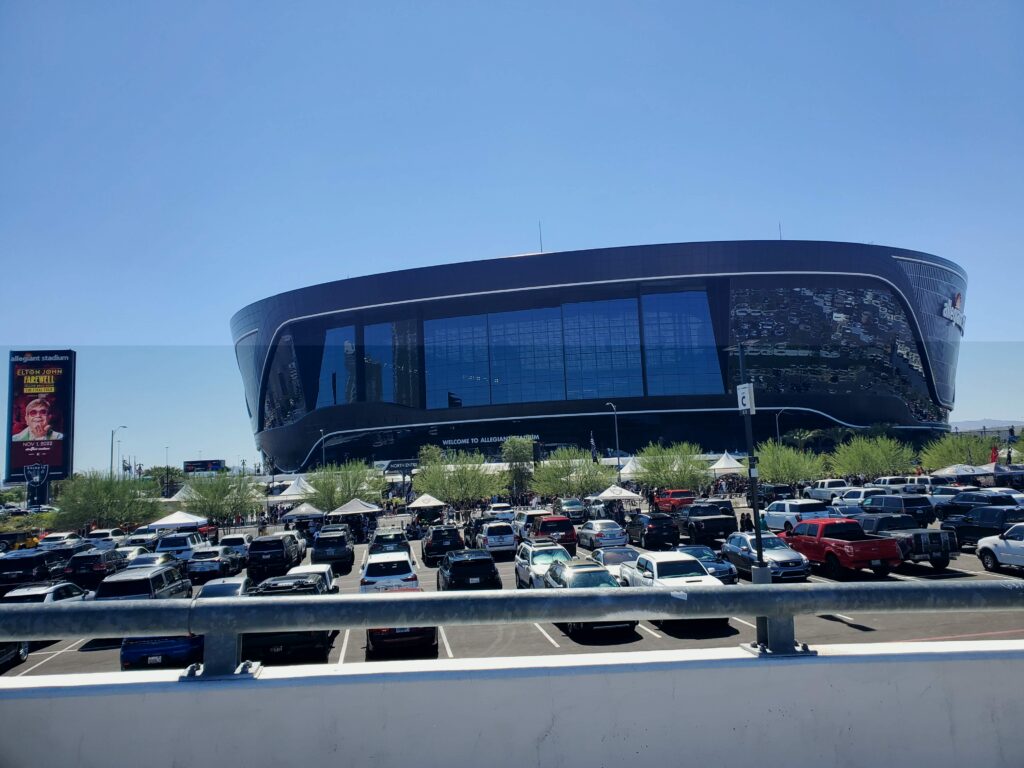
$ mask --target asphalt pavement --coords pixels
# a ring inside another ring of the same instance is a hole
[[[536,623],[440,627],[437,655],[441,658],[472,658],[569,654],[615,651],[688,649],[733,646],[755,639],[755,619],[751,616],[731,616],[728,626],[703,621],[654,622],[642,621],[635,632],[598,633],[570,638],[561,624]],[[1024,616],[1020,613],[917,612],[873,614],[805,616],[796,619],[797,639],[811,646],[844,643],[994,639],[1024,639]],[[27,662],[4,671],[4,675],[44,675],[118,671],[120,638],[87,641],[81,638],[69,638],[47,643],[34,643]],[[904,564],[886,578],[865,571],[848,574],[844,581],[872,582],[994,580],[1020,581],[1021,577],[1012,572],[986,573],[972,551],[966,550],[944,572],[937,572],[928,565]],[[341,630],[335,634],[329,662],[335,665],[366,662],[364,630]],[[355,568],[335,581],[342,594],[358,594],[359,565],[365,557],[366,545],[357,545]],[[419,541],[411,542],[421,587],[426,591],[436,590],[436,568],[425,566],[419,559]],[[508,554],[497,561],[504,589],[514,589],[514,566]],[[378,659],[425,657],[422,653],[404,651],[400,654],[374,656]],[[827,584],[833,581],[816,572],[810,580]],[[581,548],[577,556],[586,557],[590,552]],[[736,588],[743,589],[748,582],[742,579]]]

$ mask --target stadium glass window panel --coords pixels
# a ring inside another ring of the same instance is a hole
[[[491,402],[495,404],[563,400],[565,396],[565,382],[562,355],[562,322],[560,308],[545,308],[490,314],[488,318],[490,342]]]
[[[724,393],[724,389],[706,293],[701,290],[675,293],[644,295],[642,299],[647,390],[649,395],[699,395]]]
[[[269,369],[264,399],[264,429],[270,429],[297,422],[307,411],[305,396],[301,383],[292,334],[286,332],[277,342]]]
[[[354,326],[345,326],[326,330],[319,374],[316,408],[322,408],[356,402],[356,347]]]
[[[490,404],[490,376],[487,337],[487,317],[482,315],[423,321],[424,355],[427,408],[449,408]]]
[[[369,325],[364,327],[364,359],[365,397],[367,402],[386,402],[409,406],[418,405],[419,371],[416,323],[410,320]]]
[[[567,399],[590,399],[606,397],[638,397],[643,395],[643,388],[640,353],[638,305],[635,299],[619,299],[615,300],[562,304],[563,340],[565,351],[565,386]]]

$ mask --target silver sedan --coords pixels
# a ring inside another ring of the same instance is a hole
[[[625,530],[619,524],[612,520],[594,520],[586,522],[579,530],[578,535],[579,546],[589,549],[612,546],[625,546],[629,541]]]

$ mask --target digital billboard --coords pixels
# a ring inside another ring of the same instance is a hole
[[[36,486],[45,485],[48,480],[69,477],[73,470],[74,399],[75,391],[75,352],[71,350],[54,351],[11,351],[9,361],[9,397],[7,459],[5,476],[6,482],[27,482]]]
[[[200,459],[198,460],[188,460],[183,463],[183,471],[187,474],[202,472],[218,472],[226,469],[226,464],[225,460],[215,459]]]

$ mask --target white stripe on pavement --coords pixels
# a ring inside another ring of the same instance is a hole
[[[756,630],[757,629],[756,625],[747,621],[741,619],[737,617],[731,617],[731,620]]]
[[[843,614],[834,613],[830,615],[850,623],[856,623],[854,619]]]
[[[345,660],[345,656],[350,636],[351,629],[345,629],[344,635],[339,658],[339,664],[343,664]]]
[[[58,651],[53,653],[40,661],[36,664],[21,672],[16,676],[20,677],[30,672],[51,660],[64,653],[76,649],[75,646],[78,646],[86,642],[87,638],[83,638]]]
[[[556,648],[560,648],[560,646],[549,633],[547,633],[539,623],[534,623],[534,625],[543,636]]]
[[[443,627],[438,627],[438,631],[443,642],[444,647],[447,655],[449,659],[454,658],[450,645]]]
[[[638,629],[648,634],[657,639],[661,639],[662,637],[660,634],[648,628],[642,624],[638,624]]]

